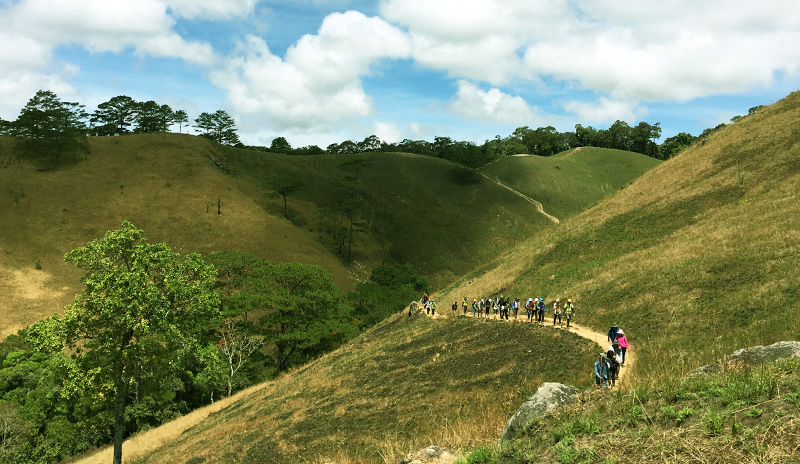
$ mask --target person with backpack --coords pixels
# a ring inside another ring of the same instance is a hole
[[[567,302],[564,306],[564,314],[566,321],[566,327],[569,328],[570,326],[570,322],[574,314],[574,306],[572,302],[571,298],[568,298]]]
[[[616,342],[617,341],[620,347],[621,355],[621,366],[624,367],[625,361],[626,352],[629,348],[629,344],[624,332],[622,329],[618,329],[617,336]]]
[[[608,364],[606,361],[606,354],[601,353],[598,358],[594,365],[595,382],[597,386],[602,387],[606,386],[607,384],[609,372],[608,371]]]
[[[519,298],[515,298],[515,300],[513,304],[513,314],[516,321],[517,318],[521,303]]]
[[[562,323],[560,298],[557,298],[554,303],[553,308],[553,326],[557,325],[556,324],[556,318],[558,321],[559,327],[560,327]]]
[[[468,305],[467,297],[465,296],[463,299],[462,303],[463,315],[465,316],[467,315]]]
[[[538,315],[537,322],[544,323],[544,315],[546,308],[546,306],[543,298],[539,297],[538,309]]]
[[[484,309],[485,313],[484,314],[487,320],[490,314],[490,310],[492,306],[492,302],[491,298],[487,298],[486,304]]]
[[[607,336],[608,341],[613,343],[616,339],[619,328],[616,323],[613,323],[609,329],[608,332],[608,338]]]
[[[533,318],[532,319],[534,308],[534,300],[531,298],[529,298],[526,303],[526,307],[527,317],[528,322],[532,322]]]
[[[458,303],[457,300],[454,300],[451,307],[453,315],[455,318],[458,307]]]
[[[434,316],[435,314],[436,304],[434,300],[429,300],[431,311],[431,316]]]
[[[609,350],[607,354],[609,369],[609,387],[614,387],[617,380],[620,368],[619,358],[613,350]]]

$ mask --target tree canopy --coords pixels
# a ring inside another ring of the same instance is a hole
[[[126,410],[131,395],[138,397],[138,385],[149,376],[168,368],[162,363],[174,358],[174,354],[186,351],[195,346],[197,337],[219,316],[219,298],[213,288],[216,272],[214,266],[205,263],[198,254],[189,254],[183,260],[165,244],[149,244],[140,230],[126,220],[121,229],[107,232],[104,237],[67,253],[65,259],[86,271],[83,279],[84,289],[66,309],[62,318],[56,315],[33,326],[28,337],[35,346],[52,350],[65,346],[70,348],[76,374],[72,388],[78,391],[87,390],[103,398],[113,398],[114,436],[114,463],[121,463],[122,445],[125,436]]]

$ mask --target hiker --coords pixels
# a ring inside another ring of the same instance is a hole
[[[462,303],[463,315],[466,316],[468,307],[467,297],[465,296],[463,299]]]
[[[609,348],[609,351],[614,353],[617,356],[621,356],[621,348],[618,340],[614,340]]]
[[[602,387],[607,385],[608,375],[608,365],[606,361],[606,355],[603,353],[601,353],[598,358],[594,365],[594,369],[595,381],[596,385]]]
[[[567,302],[564,306],[564,315],[566,319],[566,327],[569,328],[571,319],[574,313],[574,306],[572,302],[571,298],[568,298]]]
[[[544,298],[540,297],[537,309],[538,309],[538,315],[537,322],[544,323],[544,315],[546,306],[545,305]]]
[[[453,318],[454,316],[455,318],[458,307],[458,303],[457,300],[454,300],[451,307],[453,314]]]
[[[515,298],[515,300],[513,304],[513,312],[515,320],[517,319],[518,313],[520,306],[520,300],[519,298]]]
[[[609,350],[607,354],[609,361],[609,379],[610,387],[615,386],[616,381],[618,377],[620,366],[619,358],[613,350]]]
[[[561,310],[560,300],[561,299],[557,298],[554,303],[553,308],[553,326],[557,325],[556,324],[556,319],[558,320],[559,326],[560,327],[562,323]]]
[[[493,315],[496,320],[498,313],[500,307],[499,304],[499,299],[497,298],[495,298],[493,304]]]
[[[622,365],[624,368],[626,352],[629,347],[629,344],[624,332],[622,329],[618,329],[617,338],[616,340],[619,344],[621,351],[621,367]]]
[[[526,307],[527,317],[528,322],[532,322],[532,318],[534,309],[534,300],[531,298],[529,298],[526,303]]]
[[[478,304],[477,303],[477,299],[474,299],[472,303],[473,318],[474,317],[476,316],[477,308]]]
[[[424,304],[426,311],[426,315],[430,315],[430,311],[431,305],[430,307],[430,302],[429,300],[424,303]]]
[[[430,307],[431,311],[431,316],[434,316],[435,314],[436,304],[434,300],[429,300]]]
[[[427,294],[428,293],[424,293],[420,301],[424,305],[428,302],[429,298]]]
[[[616,323],[613,323],[609,329],[608,332],[608,336],[607,338],[609,342],[611,342],[615,341],[617,337],[617,333],[619,329],[619,328]]]
[[[486,302],[485,309],[484,307],[485,313],[485,317],[488,318],[490,314],[490,310],[492,305],[492,301],[491,298],[488,298]]]

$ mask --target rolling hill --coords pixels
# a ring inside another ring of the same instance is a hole
[[[552,224],[530,203],[475,173],[439,159],[414,155],[380,153],[356,155],[290,156],[241,150],[217,145],[199,137],[179,134],[145,134],[116,137],[90,137],[88,155],[79,163],[53,172],[40,172],[14,156],[14,139],[0,137],[0,217],[0,285],[5,297],[0,304],[0,336],[8,335],[64,307],[80,290],[79,271],[63,261],[64,254],[130,219],[152,242],[165,242],[178,252],[249,251],[273,261],[297,261],[324,266],[346,291],[355,286],[350,274],[355,259],[369,270],[384,259],[413,263],[434,286],[440,286],[483,264],[533,233]],[[354,223],[354,243],[349,257],[337,254],[332,235],[339,230],[336,191],[346,180],[348,163],[361,166],[357,187],[365,203]],[[264,181],[273,176],[295,176],[304,180],[305,188],[288,198],[289,220],[284,218],[282,199],[271,197]],[[378,211],[392,220],[382,245],[373,228]]]
[[[556,227],[546,229],[436,295],[440,302],[497,293],[573,297],[576,301],[578,321],[602,332],[612,322],[625,328],[641,374],[629,390],[595,401],[593,411],[578,408],[531,427],[546,435],[512,445],[504,457],[479,462],[527,462],[527,455],[558,462],[586,462],[618,456],[612,449],[599,452],[594,436],[631,454],[633,460],[674,462],[725,457],[770,463],[771,451],[770,429],[777,419],[786,426],[781,436],[795,441],[797,364],[728,373],[703,381],[681,381],[689,371],[742,347],[795,338],[800,328],[799,306],[800,186],[800,91],[741,120],[650,171],[624,189]],[[310,462],[392,462],[399,455],[431,443],[447,445],[449,418],[459,417],[467,400],[453,401],[453,391],[466,390],[471,402],[496,401],[492,393],[534,389],[539,378],[502,377],[502,372],[521,372],[512,367],[491,374],[463,369],[475,390],[446,381],[397,383],[415,375],[415,369],[436,371],[434,358],[454,363],[481,362],[488,342],[481,339],[496,326],[459,318],[414,323],[398,315],[333,353],[233,403],[136,462],[218,462],[229,457],[268,459],[272,456],[302,456]],[[552,344],[545,353],[575,353],[558,359],[569,363],[569,375],[586,375],[590,368],[592,347],[579,339],[566,339],[568,346],[560,346],[562,334],[546,331],[542,337],[494,333],[494,343],[525,339],[527,344]],[[524,391],[520,391],[500,413],[480,412],[493,425],[487,428],[471,419],[456,434],[473,440],[456,446],[496,443],[497,420],[523,402]],[[423,403],[432,410],[426,422],[399,409],[411,394],[430,399]],[[380,433],[344,427],[333,420],[360,411],[356,423],[367,425],[386,417]],[[356,387],[348,387],[361,369],[381,380]],[[559,362],[549,361],[532,368],[569,382],[566,375],[551,372]],[[703,418],[686,419],[711,403],[740,410],[704,409]],[[435,430],[417,441],[409,439],[408,430]],[[789,405],[764,412],[774,397]],[[327,441],[339,454],[331,455],[317,444]],[[327,432],[319,436],[298,422]],[[737,423],[737,413],[751,421]],[[341,360],[356,360],[348,369]],[[588,378],[575,382],[584,387]]]

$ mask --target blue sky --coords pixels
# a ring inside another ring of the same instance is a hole
[[[800,87],[800,10],[793,1],[577,0],[373,0],[0,0],[0,117],[14,120],[27,100],[39,89],[53,90],[64,100],[84,103],[89,111],[117,94],[155,101],[188,111],[191,120],[201,112],[223,109],[233,115],[244,143],[268,145],[275,136],[284,136],[294,146],[362,140],[373,133],[390,142],[444,136],[480,143],[497,135],[507,136],[517,127],[555,126],[560,131],[572,130],[577,123],[604,129],[615,121],[661,123],[664,138],[686,131],[695,135],[753,107],[777,101]]]

